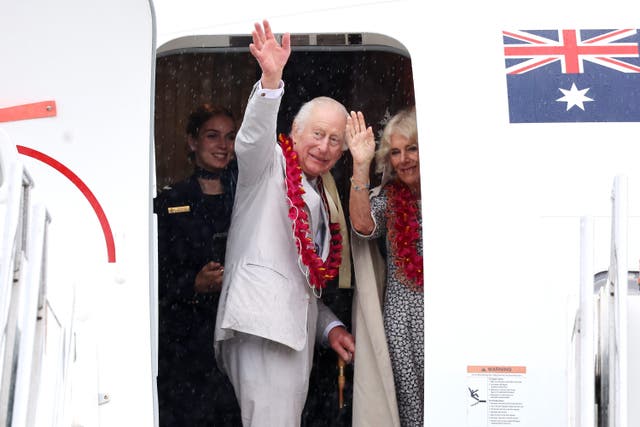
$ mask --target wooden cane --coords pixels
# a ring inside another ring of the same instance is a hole
[[[338,364],[337,362],[339,372],[338,373],[338,381],[339,403],[339,408],[342,409],[344,404],[343,392],[345,384],[345,377],[344,372],[345,362],[342,358],[338,356]]]

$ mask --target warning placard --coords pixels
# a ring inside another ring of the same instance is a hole
[[[525,405],[526,366],[479,365],[481,366],[467,366],[467,403],[467,427],[515,426],[524,425],[523,416]]]

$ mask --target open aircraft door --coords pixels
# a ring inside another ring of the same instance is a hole
[[[4,425],[132,425],[149,426],[154,424],[155,321],[154,294],[155,250],[151,202],[154,185],[152,119],[155,43],[154,15],[150,0],[119,0],[103,2],[33,0],[28,2],[4,2],[0,16],[0,55],[3,64],[0,68],[0,129],[7,137],[0,139],[3,151],[14,152],[33,180],[33,195],[45,208],[51,220],[46,231],[46,286],[33,290],[29,299],[46,308],[16,326],[12,340],[16,345],[2,345],[3,391],[9,393],[0,409]],[[22,358],[24,335],[29,334],[34,357]],[[24,292],[19,296],[4,285],[2,298],[26,298]],[[27,324],[36,320],[46,325],[39,329]],[[3,301],[3,319],[9,318]]]

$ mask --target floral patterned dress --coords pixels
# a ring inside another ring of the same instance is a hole
[[[369,238],[385,237],[387,266],[386,289],[383,310],[384,325],[392,366],[400,419],[402,427],[424,426],[424,297],[423,286],[410,278],[411,274],[405,274],[404,267],[398,266],[396,261],[398,249],[394,243],[397,239],[394,230],[394,221],[398,214],[394,199],[394,187],[387,184],[379,194],[371,199],[371,211],[377,227]],[[413,202],[417,207],[417,219],[419,234],[416,244],[417,248],[417,255],[422,256],[422,220],[420,212],[420,201]]]

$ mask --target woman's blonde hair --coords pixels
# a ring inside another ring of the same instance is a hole
[[[391,166],[389,153],[391,148],[391,136],[399,134],[407,138],[412,141],[417,141],[417,124],[415,107],[410,107],[400,111],[393,116],[386,125],[384,129],[378,150],[376,152],[376,173],[383,173],[383,182],[395,176],[395,172]]]

